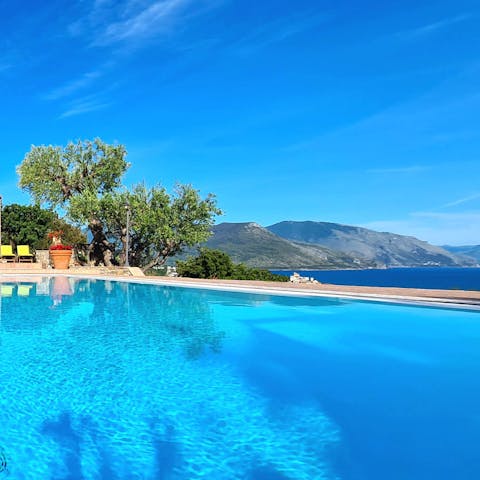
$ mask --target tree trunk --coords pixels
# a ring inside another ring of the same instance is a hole
[[[122,228],[121,231],[120,237],[120,241],[122,245],[122,250],[120,254],[120,265],[125,265],[127,253],[126,250],[127,245],[126,244],[126,228]]]
[[[167,257],[162,257],[161,255],[157,255],[157,256],[141,268],[142,272],[144,272],[144,273],[151,268],[156,265],[163,265],[166,261]]]
[[[102,264],[108,267],[112,266],[111,257],[112,259],[112,245],[105,236],[102,223],[96,219],[92,219],[89,224],[89,228],[93,238],[90,247],[90,254],[95,265],[97,266]]]

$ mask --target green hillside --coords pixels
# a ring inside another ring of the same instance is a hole
[[[287,240],[295,242],[305,242],[311,245],[319,245],[375,264],[381,267],[400,267],[407,266],[411,267],[428,266],[469,266],[477,263],[472,259],[458,256],[442,248],[417,239],[413,237],[383,232],[378,232],[364,228],[333,223],[307,221],[303,222],[285,221],[266,227],[269,231]]]
[[[274,269],[292,269],[353,268],[368,268],[372,263],[341,252],[336,252],[324,247],[285,240],[257,224],[253,223],[223,223],[213,227],[213,235],[205,245],[211,248],[215,248],[228,253],[235,262],[241,262],[254,267]]]

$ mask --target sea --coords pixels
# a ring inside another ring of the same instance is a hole
[[[322,283],[342,285],[373,286],[392,287],[457,290],[480,290],[480,268],[442,267],[427,267],[423,268],[399,268],[356,270],[295,270],[303,277],[312,277]],[[290,276],[294,271],[277,270],[271,272]]]

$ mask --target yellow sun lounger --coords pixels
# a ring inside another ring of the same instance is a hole
[[[17,257],[19,262],[33,262],[33,254],[31,253],[28,245],[17,245]]]
[[[4,259],[8,261],[15,261],[15,254],[13,253],[12,246],[10,245],[1,245],[0,250],[0,256]]]

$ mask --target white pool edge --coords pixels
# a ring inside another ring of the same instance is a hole
[[[58,273],[28,273],[10,274],[0,273],[0,282],[3,278],[54,277],[65,277],[96,280],[164,286],[179,288],[199,289],[221,291],[266,295],[338,299],[367,301],[371,302],[395,304],[465,310],[480,311],[480,304],[458,301],[446,298],[393,295],[358,293],[347,293],[335,291],[317,291],[267,287],[263,286],[251,286],[220,283],[210,283],[206,284],[184,281],[180,283],[160,279],[163,277],[154,278],[148,277],[120,277],[116,276]]]

